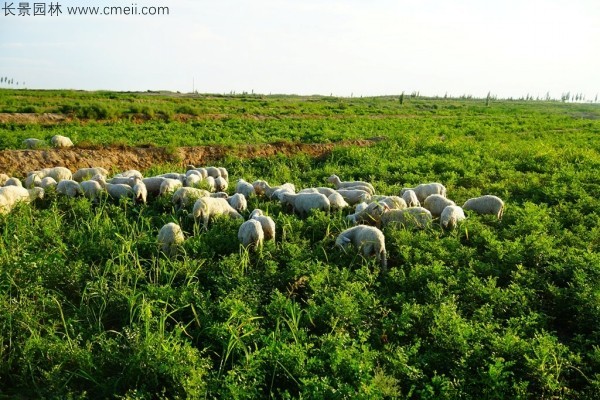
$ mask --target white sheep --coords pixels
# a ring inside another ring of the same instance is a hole
[[[419,202],[423,203],[425,199],[429,196],[433,194],[439,194],[446,197],[446,188],[442,184],[438,183],[429,183],[425,184],[421,184],[413,188],[404,188],[400,191],[402,196],[407,190],[413,190],[415,193]]]
[[[104,176],[98,174],[91,179],[98,181],[102,187],[108,194],[112,198],[117,200],[121,198],[133,198],[134,194],[133,188],[129,185],[125,184],[117,184],[107,183]]]
[[[58,182],[62,180],[72,180],[72,172],[68,168],[62,167],[54,167],[52,168],[45,168],[41,170],[31,171],[26,175],[36,174],[42,179],[46,177],[51,177]]]
[[[466,219],[463,209],[459,206],[454,205],[450,205],[445,208],[442,212],[440,218],[440,224],[442,228],[452,229],[456,227],[460,221]]]
[[[482,214],[489,214],[496,215],[498,219],[501,219],[504,211],[504,203],[499,197],[491,195],[485,195],[475,198],[471,198],[467,200],[464,204],[462,208],[465,210],[471,210],[477,213]]]
[[[393,224],[403,225],[405,227],[413,227],[423,229],[428,226],[429,226],[432,220],[432,216],[428,209],[420,207],[412,207],[400,210],[390,210],[384,213],[381,218],[381,223],[383,227]]]
[[[40,139],[34,138],[28,138],[22,141],[22,143],[29,149],[36,149],[44,146],[46,143],[45,141]]]
[[[455,202],[441,195],[437,194],[432,194],[426,198],[423,204],[423,207],[429,210],[434,218],[436,218],[440,216],[442,212],[447,206],[451,206],[455,205]]]
[[[206,167],[205,169],[207,173],[207,177],[208,176],[215,178],[215,179],[221,176],[221,172],[218,167]]]
[[[181,181],[178,179],[169,178],[165,178],[161,184],[160,187],[159,192],[159,196],[168,195],[172,194],[174,192],[179,188],[183,186]]]
[[[0,187],[0,214],[7,214],[20,202],[30,203],[36,199],[41,199],[44,195],[44,190],[41,188],[37,188],[27,189],[22,187],[12,186],[6,186],[4,187]]]
[[[247,210],[247,201],[244,195],[239,193],[237,193],[232,196],[227,198],[226,197],[227,202],[236,210],[241,213]]]
[[[7,174],[3,173],[0,173],[0,186],[4,186],[5,182],[10,178]]]
[[[88,180],[95,175],[98,174],[106,176],[108,175],[109,171],[104,168],[100,167],[92,167],[88,168],[79,168],[76,172],[72,174],[72,178],[70,179],[80,182],[84,180]]]
[[[360,184],[356,184],[358,185],[347,186],[339,189],[354,190],[362,190],[372,195],[375,193],[371,186],[362,185]]]
[[[403,209],[408,207],[408,206],[404,199],[398,196],[392,196],[378,195],[376,196],[372,196],[371,200],[385,205],[390,209]]]
[[[114,176],[117,177],[122,177],[129,178],[138,177],[143,180],[143,176],[141,172],[137,170],[133,169],[129,169],[131,170],[124,171]]]
[[[320,193],[328,197],[337,192],[336,190],[331,188],[325,187],[316,187],[312,188],[306,188],[299,191],[298,193]]]
[[[155,197],[159,195],[161,185],[166,178],[160,177],[146,177],[148,178],[143,178],[142,181],[146,186],[148,194],[149,194]]]
[[[220,176],[220,177],[215,178],[215,187],[216,191],[226,191],[228,187],[228,182],[224,177]]]
[[[137,176],[133,176],[134,182],[134,184],[132,188],[133,190],[134,196],[134,200],[138,202],[140,202],[146,204],[147,201],[148,191],[146,186],[141,178]]]
[[[73,180],[61,180],[56,187],[56,192],[64,195],[68,197],[75,197],[81,195],[83,195],[83,191],[79,183]]]
[[[159,231],[157,239],[159,245],[162,252],[169,256],[175,255],[182,244],[184,243],[185,239],[183,232],[180,226],[173,222],[171,222],[164,225]]]
[[[342,195],[342,196],[350,205],[354,205],[361,202],[367,202],[371,200],[371,195],[363,190],[351,189],[338,189],[337,192]]]
[[[375,193],[375,190],[371,183],[363,181],[341,181],[339,177],[338,176],[334,174],[327,178],[327,182],[334,184],[335,188],[337,189],[341,189],[359,185],[368,187],[372,191],[369,193]]]
[[[23,185],[21,181],[17,178],[15,177],[11,177],[5,181],[4,186],[10,186],[23,187]]]
[[[208,177],[208,173],[206,169],[207,168],[199,167],[201,168],[196,168],[196,172],[197,170],[201,175],[203,179],[206,179]]]
[[[221,198],[203,197],[195,202],[193,209],[192,215],[196,222],[202,221],[204,228],[208,226],[209,221],[219,215],[227,215],[233,218],[244,219],[236,210],[232,208],[226,200]]]
[[[218,167],[220,174],[221,177],[228,181],[229,177],[228,171],[223,167]]]
[[[130,186],[133,187],[135,177],[114,176],[114,177],[107,180],[108,183],[115,184],[125,184]]]
[[[318,193],[305,193],[301,194],[283,193],[281,196],[281,201],[282,205],[291,205],[294,211],[303,217],[313,210],[321,210],[326,212],[330,212],[330,203],[328,199],[325,195]]]
[[[255,191],[253,185],[243,179],[239,179],[236,184],[235,189],[235,193],[239,193],[244,195],[246,198],[250,198],[251,196],[255,195]]]
[[[209,197],[215,198],[219,198],[228,199],[229,197],[229,195],[225,192],[217,192],[213,193],[210,193],[210,195]]]
[[[342,195],[336,192],[332,194],[327,197],[330,203],[330,206],[331,210],[340,210],[344,208],[349,207],[349,205],[344,199]]]
[[[368,204],[365,208],[358,212],[351,214],[345,218],[354,224],[364,224],[377,226],[381,226],[381,220],[382,216],[389,208],[388,206],[382,203],[377,202],[373,202]]]
[[[31,174],[26,177],[26,178],[23,186],[27,188],[38,187],[40,186],[41,182],[39,175],[35,174]]]
[[[336,245],[344,249],[349,244],[351,244],[363,251],[363,255],[367,257],[374,254],[379,262],[381,263],[382,271],[387,271],[387,257],[385,245],[385,238],[383,233],[378,228],[364,225],[359,225],[354,227],[347,229],[338,235],[336,239]]]
[[[264,195],[270,199],[276,199],[281,200],[281,194],[286,193],[295,193],[296,189],[294,185],[290,183],[285,183],[279,186],[271,187],[267,182],[262,180],[260,180],[253,182],[253,186],[257,195]]]
[[[407,207],[421,207],[421,205],[417,197],[415,192],[411,189],[407,189],[402,191],[401,195],[407,205]]]
[[[92,201],[92,202],[96,202],[101,195],[104,191],[104,190],[99,182],[95,180],[85,180],[79,184],[83,192],[84,197],[85,197]],[[46,179],[48,178],[43,178]]]
[[[177,210],[183,209],[192,204],[196,202],[199,198],[204,197],[209,197],[211,193],[205,190],[191,187],[181,187],[175,191],[172,197],[172,202]]]
[[[253,246],[256,249],[261,248],[263,244],[264,238],[264,234],[261,223],[254,219],[250,219],[240,225],[238,232],[238,238],[242,245],[245,247]]]
[[[156,176],[170,179],[179,180],[182,184],[184,183],[187,176],[184,174],[176,173],[172,172],[170,173],[166,173],[158,175]]]
[[[67,147],[73,147],[74,145],[70,138],[60,135],[55,135],[51,138],[51,142],[54,147],[66,148]]]
[[[55,187],[57,184],[56,180],[55,180],[51,177],[43,177],[45,178],[41,179],[39,186],[44,189],[47,189],[51,187]]]
[[[216,185],[215,178],[211,176],[207,176],[204,180],[203,183],[203,187],[210,192],[215,192],[216,188]]]
[[[270,216],[265,216],[261,209],[254,209],[250,215],[250,219],[254,219],[258,221],[261,225],[263,230],[265,240],[275,240],[276,232],[276,226],[274,221]]]
[[[194,170],[192,171],[198,173],[196,174],[191,174],[187,176],[185,182],[185,186],[189,187],[198,188],[200,185],[202,181],[202,177],[201,176],[197,171]]]

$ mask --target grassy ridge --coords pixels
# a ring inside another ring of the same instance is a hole
[[[303,156],[247,160],[228,158],[222,162],[232,178],[263,179],[273,183],[289,181],[300,187],[319,185],[332,173],[373,182],[379,193],[397,193],[401,187],[428,181],[443,181],[450,197],[459,204],[470,197],[486,193],[499,195],[508,203],[502,223],[490,217],[472,215],[457,231],[385,229],[390,272],[382,276],[374,260],[333,248],[336,234],[347,226],[343,215],[317,213],[303,220],[283,212],[277,203],[254,199],[248,205],[264,209],[277,221],[277,243],[268,243],[261,254],[246,254],[235,240],[239,221],[219,220],[206,232],[200,232],[183,213],[176,213],[166,200],[155,201],[146,207],[125,203],[93,206],[83,199],[65,199],[51,195],[35,207],[21,206],[0,221],[0,397],[177,398],[376,398],[595,398],[600,396],[600,198],[600,158],[595,120],[572,118],[569,106],[556,111],[513,109],[493,118],[473,117],[372,119],[387,140],[369,148],[339,148],[323,161]],[[160,255],[154,241],[159,228],[168,221],[178,221],[186,232],[185,255],[171,261]],[[148,174],[170,170],[169,166],[155,166]],[[334,118],[323,122],[334,132]]]

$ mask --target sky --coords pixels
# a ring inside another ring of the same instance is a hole
[[[485,96],[489,92],[500,98],[534,96],[559,98],[563,93],[583,93],[591,101],[600,93],[600,0],[391,0],[157,0],[31,1],[29,16],[19,16],[19,0],[0,1],[0,76],[7,76],[30,89],[70,89],[131,91],[164,90],[207,93],[247,93],[352,96],[390,95],[415,92],[430,96]],[[67,8],[72,6],[107,7],[161,7],[168,7],[168,15],[68,15]],[[47,14],[51,3],[60,5],[61,13],[56,15],[33,15],[33,2],[45,4]],[[14,16],[6,14],[12,2]]]

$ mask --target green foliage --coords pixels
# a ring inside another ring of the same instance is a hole
[[[531,105],[494,101],[493,106],[448,100],[406,99],[401,110],[415,115],[399,117],[399,99],[196,98],[182,99],[113,93],[56,93],[20,92],[40,112],[59,105],[62,94],[66,103],[81,102],[81,108],[104,106],[113,121],[78,121],[55,127],[9,124],[3,126],[2,144],[10,147],[35,129],[47,136],[59,128],[85,139],[96,129],[98,142],[109,143],[116,137],[152,141],[172,147],[204,137],[217,143],[254,140],[267,142],[276,137],[292,141],[381,136],[387,138],[373,147],[336,148],[325,158],[278,156],[245,160],[228,157],[219,164],[229,169],[231,181],[263,179],[274,185],[289,180],[299,187],[323,186],[328,175],[372,181],[379,193],[397,194],[401,188],[428,181],[443,181],[456,204],[483,193],[497,194],[507,202],[503,220],[473,214],[454,231],[444,231],[436,225],[420,231],[391,227],[385,229],[389,273],[382,274],[375,259],[335,248],[335,236],[346,227],[345,214],[316,212],[302,219],[285,212],[278,203],[252,197],[248,209],[262,208],[277,223],[277,239],[256,252],[241,249],[236,237],[240,221],[218,217],[205,231],[163,199],[144,205],[104,200],[95,206],[84,199],[65,199],[50,191],[42,202],[18,206],[0,220],[0,398],[365,398],[491,399],[518,398],[596,398],[600,397],[600,194],[598,128],[596,121],[572,117],[579,105]],[[155,238],[162,224],[172,221],[181,224],[187,239],[179,255],[168,260],[159,250]],[[134,122],[133,112],[176,116],[187,107],[202,113],[226,113],[230,119]],[[240,113],[277,114],[283,118],[252,121]],[[2,91],[3,108],[17,107],[11,96]],[[155,166],[146,174],[161,173],[178,166]],[[119,119],[125,103],[132,119]],[[159,137],[172,129],[180,139]],[[18,108],[30,105],[20,98]]]

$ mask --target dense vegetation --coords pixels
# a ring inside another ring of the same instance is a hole
[[[246,160],[227,158],[218,163],[228,168],[232,180],[261,178],[273,183],[292,182],[299,187],[322,185],[329,174],[372,181],[379,193],[394,194],[402,187],[430,181],[444,182],[450,198],[461,204],[469,197],[489,193],[502,197],[507,205],[503,220],[473,215],[456,231],[444,232],[436,226],[421,232],[395,228],[385,229],[390,272],[382,274],[374,259],[365,259],[352,250],[345,253],[333,247],[336,235],[347,226],[342,214],[317,213],[303,220],[283,212],[276,202],[252,199],[248,208],[261,207],[277,221],[278,239],[256,254],[241,250],[236,238],[238,222],[220,218],[204,233],[162,198],[144,206],[106,201],[95,207],[84,199],[66,199],[51,193],[35,206],[22,205],[0,220],[0,397],[143,398],[451,398],[600,398],[600,139],[600,109],[587,105],[493,103],[489,106],[447,99],[398,103],[398,99],[338,99],[334,102],[374,108],[368,115],[326,115],[329,99],[268,98],[261,115],[293,105],[295,118],[280,116],[251,122],[235,109],[244,99],[186,99],[230,108],[228,119],[203,119],[187,122],[130,122],[119,119],[99,122],[107,139],[124,124],[140,127],[162,126],[176,144],[188,143],[187,133],[208,131],[191,125],[202,122],[226,132],[228,121],[248,122],[263,141],[290,133],[321,125],[315,140],[323,142],[339,135],[384,136],[388,139],[368,148],[339,148],[323,160],[301,156]],[[154,240],[159,228],[168,221],[179,221],[188,237],[182,255],[171,261],[160,254]],[[39,130],[85,132],[97,122],[80,120],[51,126],[5,125],[0,135],[6,146],[16,147],[18,135]],[[56,106],[50,95],[46,106],[40,93],[18,92],[33,97],[32,106],[46,113]],[[4,109],[28,106],[26,98],[9,104],[13,92],[1,96]],[[231,133],[241,141],[249,126],[244,125]],[[174,166],[157,166],[146,174],[172,170]],[[123,102],[134,95],[112,94]],[[304,108],[316,109],[303,118]]]

